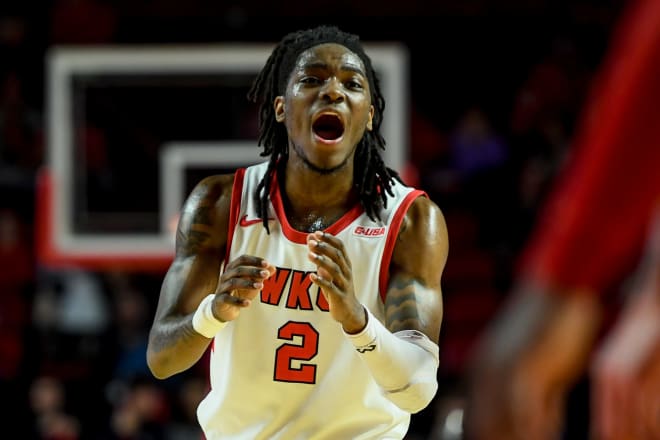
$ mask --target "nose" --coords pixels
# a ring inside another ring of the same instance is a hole
[[[345,98],[343,90],[343,86],[337,78],[333,77],[327,80],[321,92],[321,97],[325,100],[331,103],[343,102]]]

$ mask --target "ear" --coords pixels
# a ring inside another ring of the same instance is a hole
[[[373,118],[375,111],[375,109],[373,105],[370,106],[369,117],[366,127],[368,131],[372,131],[373,127]]]
[[[285,114],[284,97],[282,96],[277,96],[274,101],[274,108],[275,118],[277,122],[283,122],[285,118]]]

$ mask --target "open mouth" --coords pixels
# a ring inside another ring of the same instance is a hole
[[[344,127],[342,121],[337,115],[331,114],[323,114],[314,121],[312,128],[314,133],[323,140],[331,141],[340,138],[344,132]]]

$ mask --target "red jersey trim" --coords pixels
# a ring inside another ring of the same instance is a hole
[[[225,252],[225,265],[227,264],[231,248],[234,233],[239,220],[240,211],[244,182],[245,168],[240,168],[236,170],[233,183],[232,194],[230,204],[230,211],[228,229],[228,235],[227,244]]]
[[[379,284],[379,291],[381,299],[384,303],[386,298],[389,279],[389,267],[399,231],[404,217],[414,200],[421,196],[428,197],[425,191],[416,189],[408,193],[395,212],[391,223],[388,230],[388,233],[380,267]]]
[[[281,225],[284,236],[289,240],[295,243],[301,244],[305,244],[308,233],[299,231],[293,228],[287,219],[282,200],[279,186],[275,180],[272,192],[271,199],[276,215]],[[364,212],[362,205],[358,203],[334,223],[323,231],[335,235],[346,228]]]

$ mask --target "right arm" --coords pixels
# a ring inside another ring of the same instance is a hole
[[[162,285],[155,317],[150,331],[147,352],[147,361],[152,374],[158,378],[166,378],[189,368],[199,360],[206,350],[211,340],[196,332],[192,326],[192,317],[200,302],[208,295],[216,291],[227,242],[230,203],[233,175],[210,177],[200,182],[191,193],[183,207],[177,228],[175,257],[166,274]]]

